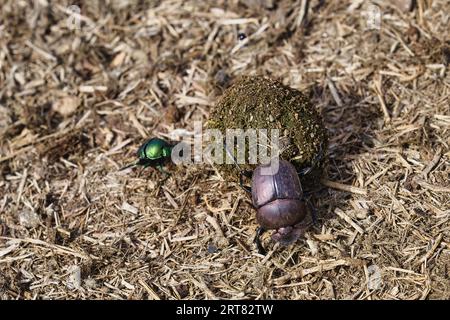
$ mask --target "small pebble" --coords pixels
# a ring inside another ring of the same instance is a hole
[[[125,201],[126,202],[123,202],[121,209],[128,212],[136,215],[137,214],[138,214],[139,209],[131,205]]]
[[[311,251],[311,253],[313,256],[317,255],[318,251],[318,246],[316,241],[309,239],[307,240],[306,241]]]
[[[208,249],[207,247],[208,253],[212,254],[217,252],[217,248],[216,246],[212,244],[208,244]]]
[[[69,116],[76,112],[76,111],[80,104],[80,100],[78,97],[74,96],[66,96],[55,101],[52,105],[52,109],[56,112],[63,116]]]
[[[397,8],[403,12],[411,11],[414,7],[414,1],[412,0],[395,0],[391,2],[397,7]]]
[[[84,285],[88,288],[93,289],[97,287],[97,284],[95,279],[89,278],[85,280],[84,281]]]
[[[79,266],[75,265],[74,265],[69,268],[70,275],[69,273],[68,282],[67,286],[71,289],[73,288],[75,289],[79,289],[81,286],[81,269]]]
[[[19,213],[19,224],[27,228],[34,228],[38,226],[40,220],[38,215],[35,212],[27,210],[25,210]]]
[[[218,70],[214,77],[215,82],[221,87],[226,87],[228,84],[230,80],[230,78],[229,76],[224,69],[219,69],[221,70]]]
[[[165,120],[166,119],[168,123],[175,123],[179,121],[181,117],[181,115],[178,109],[175,105],[170,105],[167,109],[165,116]]]

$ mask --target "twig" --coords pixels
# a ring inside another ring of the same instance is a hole
[[[56,252],[59,252],[72,255],[78,257],[82,259],[99,259],[98,257],[91,255],[89,255],[81,254],[69,248],[64,246],[51,244],[41,240],[28,238],[27,239],[23,239],[7,237],[0,236],[0,239],[13,240],[10,242],[24,242],[47,247],[56,250]]]
[[[442,156],[442,147],[440,146],[436,152],[432,160],[428,165],[422,172],[423,175],[425,179],[427,178],[429,174],[436,166],[439,162]]]
[[[191,281],[198,287],[203,290],[208,299],[217,300],[219,299],[214,295],[214,294],[207,286],[204,282],[203,280],[196,280],[195,278],[191,277]]]
[[[153,300],[161,300],[161,299],[152,288],[147,285],[142,279],[139,279],[139,282],[141,285],[147,292],[152,299]]]
[[[430,250],[426,253],[424,257],[423,257],[419,260],[418,264],[425,262],[430,258],[436,249],[439,245],[442,240],[443,236],[442,232],[435,240],[433,245]]]
[[[429,190],[436,192],[450,193],[450,187],[438,186],[430,184],[421,179],[417,178],[416,178],[413,180],[421,186]]]
[[[342,266],[362,266],[363,264],[362,260],[356,259],[338,259],[340,260],[328,261],[324,261],[319,263],[319,265],[308,269],[303,269],[272,280],[272,283],[276,285],[281,285],[285,283],[289,280],[297,279],[313,273],[327,271],[332,270],[337,267]]]
[[[376,78],[378,79],[374,79],[374,86],[375,92],[380,102],[381,107],[384,115],[384,119],[386,123],[389,123],[391,120],[391,118],[388,110],[383,97],[383,94],[381,86],[381,79],[382,77],[380,73],[379,77]]]
[[[210,224],[212,225],[216,232],[216,233],[220,238],[222,242],[227,245],[229,244],[228,240],[225,236],[219,224],[215,218],[211,216],[206,214],[206,221]]]
[[[30,254],[25,254],[20,256],[14,257],[9,257],[2,259],[0,259],[0,264],[3,263],[9,263],[13,261],[21,260],[33,255],[35,254],[33,253],[28,253]]]
[[[49,53],[31,43],[28,39],[25,43],[26,45],[42,56],[47,60],[49,60],[55,62],[57,61],[57,58]]]
[[[16,203],[15,208],[17,209],[20,203],[21,198],[26,181],[27,177],[27,168],[25,168],[22,174],[22,178],[19,185],[17,193]]]
[[[363,234],[364,232],[364,230],[357,224],[342,210],[338,208],[336,208],[335,211],[336,214],[343,219],[348,223],[356,230],[360,233]]]
[[[337,182],[329,181],[331,180],[321,179],[321,183],[326,186],[331,188],[339,190],[353,193],[363,195],[367,195],[367,190],[365,189],[349,185],[342,184]]]
[[[336,104],[340,107],[343,105],[342,100],[341,100],[336,88],[333,82],[329,79],[328,78],[327,83],[329,88],[334,100],[335,100]]]

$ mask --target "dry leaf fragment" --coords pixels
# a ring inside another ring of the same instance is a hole
[[[74,113],[78,107],[80,103],[79,98],[74,96],[67,96],[62,98],[61,98],[54,102],[52,106],[53,111],[57,112],[63,116],[68,116]]]

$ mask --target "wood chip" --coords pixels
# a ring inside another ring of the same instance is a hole
[[[364,230],[355,222],[348,216],[345,212],[338,208],[336,208],[335,211],[336,214],[343,219],[348,223],[357,231],[361,234],[365,233],[364,232]]]
[[[321,183],[328,187],[343,191],[349,192],[362,195],[367,195],[367,190],[365,189],[349,185],[342,184],[337,182],[330,181],[328,180],[323,179],[322,178]]]

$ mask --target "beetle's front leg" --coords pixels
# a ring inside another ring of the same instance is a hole
[[[256,245],[259,253],[263,255],[267,254],[266,253],[266,252],[263,246],[262,247],[261,239],[260,239],[262,234],[266,231],[262,226],[258,227],[254,241],[254,242]]]
[[[243,171],[240,171],[240,176],[239,180],[240,186],[242,189],[248,193],[251,193],[251,187],[245,186],[244,187],[243,177],[246,176],[247,178],[251,178],[252,174],[252,171],[245,170],[241,170]]]
[[[156,165],[156,169],[164,175],[164,176],[165,177],[158,181],[158,184],[159,186],[163,184],[171,175],[171,174],[163,169],[162,163],[160,163]]]
[[[164,170],[162,164],[158,164],[156,167],[158,170],[159,171],[167,176],[170,176],[170,173]]]

